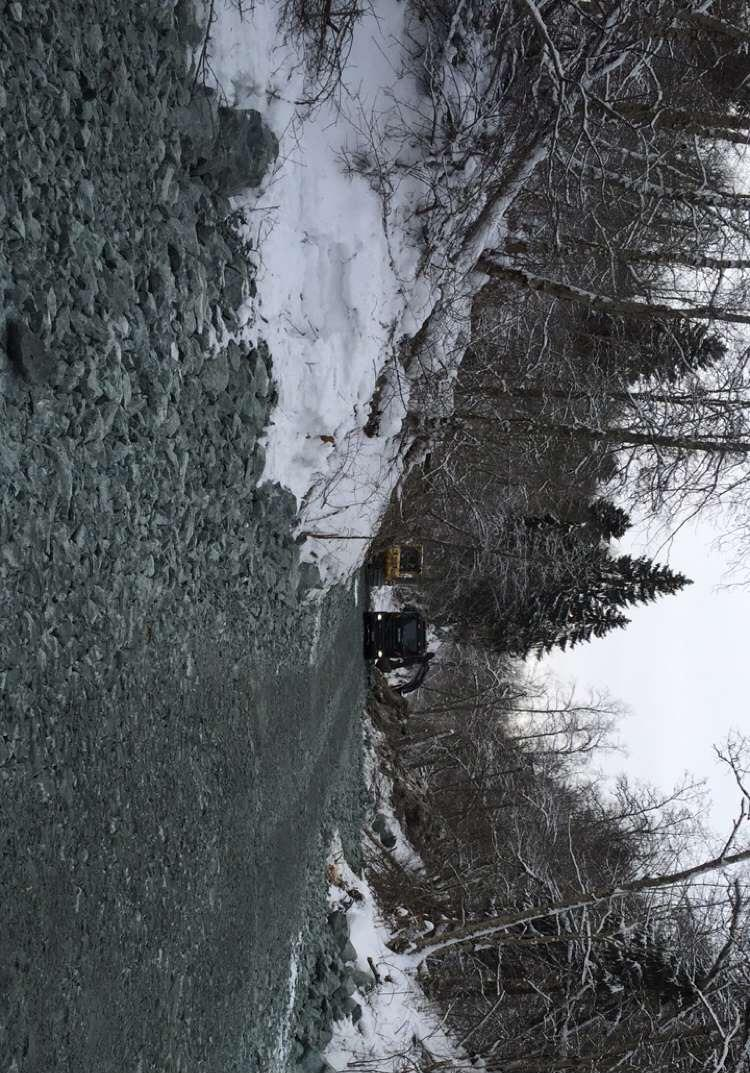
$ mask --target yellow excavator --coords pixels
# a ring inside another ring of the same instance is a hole
[[[392,584],[404,581],[411,581],[419,579],[422,575],[423,567],[423,546],[418,544],[394,544],[375,554],[371,557],[367,565],[368,581],[370,585]]]

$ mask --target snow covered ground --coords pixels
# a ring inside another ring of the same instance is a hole
[[[293,491],[301,508],[301,530],[356,538],[370,536],[400,474],[399,441],[409,392],[405,380],[384,407],[377,436],[364,435],[376,381],[402,336],[416,332],[437,301],[416,270],[419,244],[411,232],[417,190],[405,179],[393,190],[387,209],[365,175],[347,173],[344,158],[375,136],[386,139],[400,102],[416,97],[412,80],[402,74],[402,41],[406,5],[398,0],[383,0],[358,23],[340,87],[333,99],[313,105],[305,102],[309,91],[300,49],[278,26],[280,5],[272,0],[255,0],[243,14],[234,0],[216,0],[208,54],[209,78],[231,106],[258,109],[281,143],[278,166],[261,189],[234,199],[247,213],[249,236],[257,253],[257,297],[241,312],[248,340],[266,339],[272,354],[280,398],[267,435],[265,481],[279,482]],[[367,540],[306,539],[302,556],[318,565],[327,584],[347,578],[360,562]]]
[[[355,992],[354,998],[362,1006],[362,1016],[356,1026],[348,1018],[334,1024],[334,1036],[324,1055],[336,1071],[352,1069],[374,1073],[387,1073],[420,1068],[427,1054],[438,1060],[450,1060],[452,1070],[477,1069],[445,1031],[439,1012],[429,1003],[417,980],[408,955],[398,955],[387,947],[392,934],[380,913],[372,890],[368,883],[354,874],[345,861],[339,840],[334,840],[329,860],[334,867],[337,881],[329,886],[329,905],[339,908],[348,901],[346,890],[354,888],[362,895],[361,900],[353,902],[348,910],[350,940],[357,952],[357,967],[366,973],[374,966],[380,981],[372,990]],[[400,840],[406,841],[401,831]]]
[[[422,1068],[429,1055],[434,1061],[447,1060],[454,1071],[479,1069],[445,1030],[440,1011],[429,1002],[420,985],[416,968],[419,959],[408,953],[397,954],[387,946],[394,934],[379,908],[375,894],[367,879],[356,875],[345,860],[340,838],[335,834],[329,853],[329,907],[347,910],[350,941],[357,953],[356,967],[365,973],[377,972],[378,984],[370,990],[359,990],[352,996],[362,1009],[362,1016],[355,1025],[348,1017],[335,1023],[333,1038],[325,1053],[326,1060],[337,1071],[355,1069],[363,1073],[401,1073]],[[397,843],[390,852],[406,872],[416,875],[424,871],[424,864],[399,823],[392,806],[392,784],[383,770],[378,733],[372,724],[366,726],[370,745],[365,748],[365,780],[373,807],[385,817]],[[435,925],[425,920],[421,925],[424,933],[430,932]],[[348,894],[353,888],[361,897],[355,901]],[[366,860],[370,850],[366,843],[364,848]],[[408,910],[402,909],[404,918],[408,919]]]

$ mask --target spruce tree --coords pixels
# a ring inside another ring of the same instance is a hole
[[[622,628],[630,622],[623,610],[636,604],[652,602],[660,595],[674,594],[691,582],[685,576],[647,558],[627,555],[612,557],[605,546],[589,546],[569,573],[567,578],[538,591],[513,613],[506,616],[503,626],[506,642],[499,646],[523,656],[534,650],[539,657],[557,647],[565,649],[595,638],[602,637],[615,628]]]
[[[605,540],[620,539],[631,526],[630,518],[626,511],[604,498],[596,498],[587,508],[588,517],[587,524],[588,528],[600,538]]]
[[[640,380],[655,380],[661,383],[674,384],[687,374],[707,370],[715,366],[726,352],[726,345],[710,327],[685,321],[664,321],[656,319],[652,322],[646,321],[641,325],[627,324],[627,337],[637,343],[636,349],[626,364],[626,379],[630,384]]]
[[[619,374],[627,384],[632,385],[640,381],[656,381],[662,384],[674,384],[687,374],[709,369],[715,366],[726,353],[726,344],[710,326],[677,319],[652,318],[646,319],[623,315],[616,316],[598,311],[588,311],[583,316],[583,332],[588,334],[592,350],[601,366]]]
[[[674,572],[668,566],[655,563],[646,557],[633,557],[625,555],[613,559],[606,555],[607,561],[603,562],[594,590],[597,598],[611,606],[623,608],[640,603],[653,602],[658,596],[674,594],[692,582],[683,575]]]

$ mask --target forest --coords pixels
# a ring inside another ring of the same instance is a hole
[[[376,546],[406,539],[424,544],[427,567],[421,587],[403,592],[436,626],[443,641],[438,669],[407,712],[380,681],[371,709],[389,744],[401,818],[427,866],[416,880],[383,855],[377,883],[386,906],[409,909],[400,948],[413,951],[421,978],[477,1067],[506,1073],[707,1071],[733,1073],[750,1068],[750,936],[746,871],[749,794],[747,741],[739,734],[716,749],[737,785],[737,822],[718,840],[701,826],[702,788],[688,781],[667,795],[621,780],[612,793],[597,782],[587,761],[609,743],[619,708],[608,696],[584,702],[532,688],[518,660],[589,641],[626,626],[632,605],[674,596],[691,581],[677,567],[621,553],[616,545],[637,516],[659,515],[667,532],[699,513],[719,510],[732,531],[740,564],[750,548],[749,223],[745,156],[750,139],[750,8],[739,0],[670,3],[665,0],[424,0],[412,53],[429,103],[413,127],[412,158],[386,164],[365,153],[357,162],[385,190],[403,167],[423,178],[424,270],[441,283],[443,301],[401,350],[401,373],[413,383],[408,472],[383,521]],[[459,357],[445,359],[446,335]]]

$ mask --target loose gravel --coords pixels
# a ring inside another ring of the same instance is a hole
[[[231,206],[195,165],[195,148],[180,121],[194,88],[184,60],[187,22],[158,0],[12,0],[0,14],[0,471],[0,899],[0,1068],[18,1073],[155,1073],[271,1070],[288,999],[289,949],[300,930],[313,949],[319,929],[323,850],[333,825],[355,846],[360,803],[356,712],[362,708],[361,622],[350,595],[339,589],[319,606],[307,598],[316,573],[301,567],[291,530],[295,503],[280,488],[257,487],[264,460],[260,437],[275,400],[272,357],[265,348],[238,344],[235,310],[254,285],[231,225]]]

